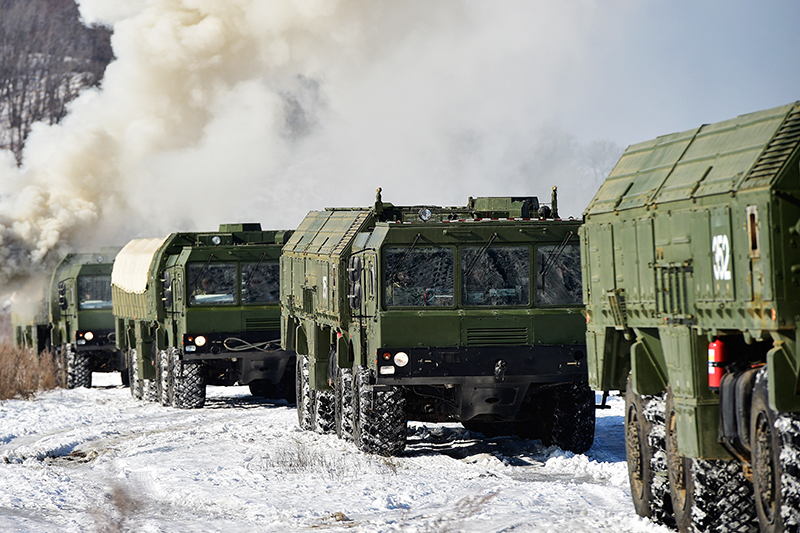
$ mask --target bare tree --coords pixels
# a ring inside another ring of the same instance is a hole
[[[623,153],[624,149],[612,141],[604,140],[596,140],[589,143],[585,148],[585,154],[586,162],[592,174],[595,184],[599,186],[609,174]]]
[[[67,113],[67,104],[85,88],[99,85],[106,66],[113,57],[110,46],[110,29],[95,26],[88,28],[81,23],[77,5],[74,0],[0,0],[0,97],[0,149],[9,149],[14,153],[17,163],[21,164],[25,141],[34,122],[43,121],[52,124],[58,123]]]

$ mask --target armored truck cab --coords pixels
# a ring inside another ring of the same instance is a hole
[[[631,488],[637,512],[663,523],[676,523],[681,531],[751,531],[761,526],[761,531],[799,531],[800,499],[797,459],[800,453],[800,362],[795,340],[800,310],[800,102],[632,145],[627,149],[586,210],[581,234],[590,382],[597,390],[626,389],[626,437]]]
[[[112,309],[111,272],[119,247],[105,248],[95,253],[78,253],[68,254],[59,262],[52,275],[48,297],[48,308],[52,346],[56,347],[62,382],[69,388],[80,387],[91,387],[92,372],[122,371],[123,383],[127,383],[126,362],[122,353],[117,350]]]
[[[284,248],[281,258],[282,347],[297,353],[297,411],[300,426],[354,440],[361,451],[390,455],[401,453],[405,445],[407,419],[426,421],[455,420],[486,435],[514,433],[556,444],[579,453],[588,449],[593,441],[595,394],[588,388],[577,231],[581,221],[546,218],[549,207],[539,205],[536,197],[471,199],[466,207],[399,207],[381,201],[380,192],[373,208],[329,209],[309,213]]]
[[[129,242],[120,253],[113,272],[114,312],[118,347],[126,353],[130,362],[132,396],[183,408],[198,408],[204,406],[206,384],[231,385],[238,383],[249,386],[252,393],[272,398],[284,397],[293,402],[294,363],[289,354],[280,350],[279,271],[278,259],[282,245],[291,232],[281,231],[262,231],[260,224],[222,224],[219,232],[195,233],[174,233],[163,239],[139,239]],[[284,377],[288,362],[290,370]]]

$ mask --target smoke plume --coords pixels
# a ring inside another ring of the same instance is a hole
[[[224,222],[261,222],[265,228],[294,228],[308,210],[334,205],[369,205],[377,186],[384,188],[383,198],[394,203],[463,205],[469,195],[537,195],[547,203],[551,185],[559,185],[561,216],[579,216],[597,185],[597,168],[614,162],[617,147],[596,145],[592,150],[558,127],[563,88],[584,65],[601,7],[590,2],[513,4],[462,1],[284,0],[80,0],[80,10],[86,22],[112,25],[115,60],[107,69],[101,89],[88,91],[72,103],[68,116],[57,126],[36,125],[26,145],[23,167],[17,170],[9,153],[0,156],[0,287],[11,291],[31,275],[47,273],[64,252],[125,244],[130,238],[160,236],[178,230],[212,230]]]

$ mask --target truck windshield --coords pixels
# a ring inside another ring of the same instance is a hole
[[[577,305],[582,305],[582,283],[579,244],[566,244],[559,253],[560,246],[556,245],[538,246],[537,251],[537,262],[536,283],[537,289],[536,298],[538,306]]]
[[[510,306],[525,305],[529,304],[530,278],[530,250],[527,246],[479,247],[479,246],[462,248],[461,264],[463,297],[463,304],[470,306]]]
[[[452,248],[424,246],[412,248],[405,246],[393,246],[384,248],[385,268],[385,301],[387,307],[422,307],[426,306],[445,307],[453,307],[454,279],[454,253]]]
[[[236,303],[236,291],[237,267],[235,263],[189,263],[187,267],[189,283],[190,305],[223,305]]]
[[[112,309],[111,275],[99,274],[101,275],[83,275],[78,277],[79,305],[79,309]]]
[[[276,303],[280,300],[279,265],[277,262],[266,262],[262,263],[242,263],[242,304],[257,304]]]

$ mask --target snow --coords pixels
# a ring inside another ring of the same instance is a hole
[[[332,532],[478,532],[525,531],[550,532],[664,532],[669,531],[635,515],[628,486],[623,433],[624,400],[612,396],[609,410],[599,410],[595,443],[587,454],[577,455],[516,437],[487,439],[456,424],[410,423],[407,452],[397,458],[366,456],[334,436],[300,431],[293,406],[250,396],[246,387],[209,387],[206,408],[199,410],[180,410],[134,400],[115,374],[93,374],[94,388],[46,392],[32,401],[13,400],[0,403],[0,531],[57,532],[101,531],[174,532],[283,532],[319,529]]]

